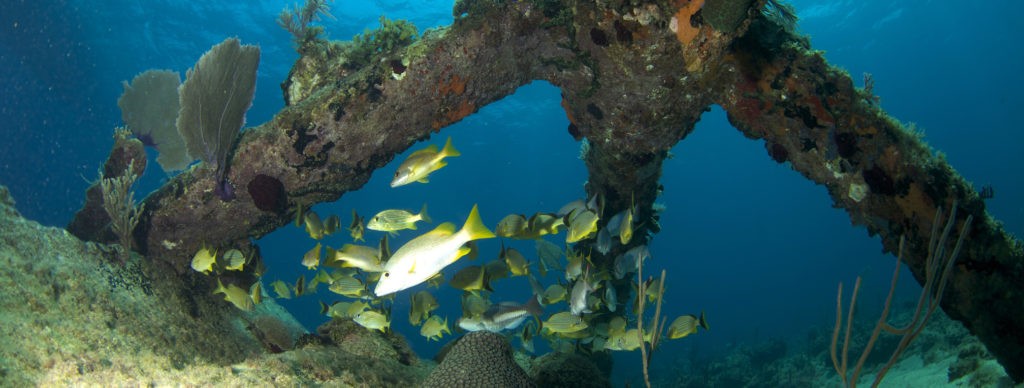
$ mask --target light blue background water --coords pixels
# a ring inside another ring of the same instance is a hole
[[[868,310],[885,296],[893,261],[862,228],[853,228],[843,211],[833,209],[825,191],[768,158],[761,143],[750,141],[730,127],[717,107],[704,116],[692,135],[676,147],[664,168],[662,232],[653,239],[649,272],[667,268],[669,293],[664,311],[669,317],[706,310],[713,330],[665,344],[654,359],[653,374],[665,373],[675,357],[719,353],[734,345],[780,336],[799,342],[811,326],[832,326],[836,283],[864,275],[863,299]],[[122,123],[116,101],[122,90],[120,83],[151,67],[185,72],[206,49],[230,35],[262,48],[256,98],[248,116],[248,126],[264,122],[283,106],[279,85],[296,57],[288,34],[274,23],[277,14],[289,1],[211,2],[159,1],[1,1],[0,5],[0,183],[9,187],[23,215],[49,225],[63,226],[81,204],[84,190],[107,155],[113,127]],[[997,195],[988,202],[990,212],[1018,236],[1024,229],[1023,137],[1020,133],[1024,60],[1019,41],[1024,35],[1016,16],[1024,14],[1024,3],[1004,0],[971,4],[930,1],[799,1],[793,1],[801,17],[800,28],[834,65],[847,69],[859,85],[863,72],[871,73],[883,107],[894,117],[924,129],[928,143],[945,153],[952,166],[977,185],[992,184]],[[417,209],[427,202],[434,220],[461,223],[474,203],[479,203],[485,222],[493,226],[504,214],[551,211],[582,195],[586,169],[578,158],[578,145],[567,133],[557,88],[538,82],[448,128],[429,142],[440,144],[450,135],[463,155],[432,176],[430,184],[390,189],[386,184],[395,164],[380,170],[363,189],[315,209],[323,215],[337,213],[346,225],[352,208],[367,216],[387,208]],[[376,25],[379,14],[412,20],[420,29],[451,23],[451,1],[335,2],[332,12],[337,18],[323,22],[331,39],[344,39]],[[286,227],[259,242],[271,268],[266,280],[293,280],[301,273],[300,256],[313,244],[298,228]],[[405,335],[422,357],[431,357],[440,344],[425,342],[405,319],[408,291],[397,298],[394,328]],[[311,329],[324,319],[318,316],[318,298],[334,299],[325,289],[318,296],[283,302]],[[526,281],[521,278],[498,281],[495,300],[525,300]],[[616,380],[638,379],[638,353],[617,354]],[[445,285],[438,295],[442,313],[452,322],[458,317],[458,294]],[[167,178],[153,167],[142,180],[138,191],[145,194]],[[482,261],[497,257],[497,240],[481,244]],[[910,296],[919,288],[904,276],[900,295]],[[516,243],[521,252],[532,253],[532,243]],[[347,235],[328,239],[336,247],[347,241]],[[466,260],[445,271],[447,275],[470,263]]]

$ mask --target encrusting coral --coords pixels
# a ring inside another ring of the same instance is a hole
[[[501,335],[485,331],[470,332],[458,339],[435,370],[428,377],[422,387],[532,387],[536,386],[526,373],[513,359],[512,349],[507,340]]]

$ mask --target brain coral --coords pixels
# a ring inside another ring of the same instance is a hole
[[[511,347],[506,339],[501,335],[484,331],[468,333],[453,346],[438,366],[428,377],[424,383],[423,387],[534,387],[535,385],[521,368],[514,361]]]

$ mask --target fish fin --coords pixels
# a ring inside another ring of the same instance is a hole
[[[496,235],[485,226],[482,221],[478,211],[478,207],[475,203],[462,229],[469,236],[469,240],[485,239],[497,237]]]
[[[446,222],[439,225],[429,233],[433,233],[446,235],[450,235],[455,233],[455,225],[450,222]]]
[[[426,176],[422,178],[418,180],[417,181],[417,182],[422,183],[429,183],[429,180]]]
[[[538,318],[543,312],[543,307],[540,303],[538,294],[533,294],[524,306],[525,310],[530,314]]]
[[[709,330],[709,327],[706,320],[705,313],[703,310],[699,318],[699,326],[704,328],[705,330]]]
[[[414,259],[410,268],[408,272],[409,274],[415,273],[416,262],[415,259]]]
[[[448,265],[452,264],[460,258],[468,254],[473,250],[469,247],[464,245],[464,246],[460,247],[457,252],[455,256],[454,254],[451,262],[448,263]]]
[[[451,137],[448,137],[447,141],[441,151],[441,154],[447,157],[452,157],[459,156],[462,154],[454,148],[451,141]]]
[[[407,159],[417,155],[419,155],[427,153],[437,153],[438,149],[437,145],[433,144],[430,145],[422,149],[415,151],[408,156]]]
[[[427,205],[425,202],[419,214],[421,220],[427,223],[432,223],[432,219],[430,217],[427,213]]]

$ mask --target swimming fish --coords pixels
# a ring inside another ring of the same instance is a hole
[[[389,328],[390,322],[386,315],[374,310],[366,310],[354,315],[353,320],[358,324],[370,330],[378,330],[382,332]]]
[[[306,212],[304,217],[305,229],[308,235],[315,240],[319,240],[323,238],[325,233],[324,226],[318,214],[311,210]]]
[[[335,280],[328,288],[331,291],[337,294],[348,297],[358,299],[368,295],[368,292],[365,285],[357,278],[350,276],[345,276]]]
[[[343,268],[357,268],[369,272],[383,272],[383,268],[379,254],[379,249],[361,245],[351,244],[346,244],[339,250],[328,249],[325,265],[335,266]]]
[[[527,224],[527,220],[525,216],[520,214],[509,214],[500,221],[495,229],[495,234],[502,237],[508,237],[512,238],[517,236],[526,230]]]
[[[604,346],[604,349],[622,351],[632,351],[638,349],[641,345],[641,343],[638,329],[634,328],[623,332],[610,335]]]
[[[306,267],[310,270],[315,270],[319,264],[320,260],[322,244],[318,242],[315,246],[304,254],[301,264]]]
[[[442,338],[444,333],[451,334],[446,317],[443,322],[439,316],[430,316],[423,325],[420,330],[421,335],[427,338],[428,341],[439,340]]]
[[[453,224],[445,222],[429,232],[415,238],[398,249],[384,266],[384,271],[374,290],[375,295],[384,296],[419,284],[429,279],[470,251],[464,244],[473,240],[492,238],[496,237],[482,222],[476,205],[474,205],[462,229],[456,232]]]
[[[634,247],[617,257],[614,262],[613,272],[616,279],[621,279],[626,275],[630,273],[636,272],[638,268],[647,257],[651,256],[646,245],[640,245]]]
[[[365,231],[363,223],[364,223],[363,217],[357,214],[354,208],[351,215],[353,219],[348,229],[352,238],[354,242],[364,241],[364,231]]]
[[[204,246],[195,254],[191,263],[191,267],[196,271],[206,274],[211,274],[213,265],[216,261],[216,251],[212,251],[208,248]]]
[[[565,280],[572,281],[580,276],[583,272],[583,267],[584,261],[588,258],[583,255],[581,251],[577,251],[571,248],[567,248],[566,252],[568,263],[565,269]]]
[[[232,271],[240,271],[243,269],[246,259],[242,253],[242,252],[237,249],[232,249],[224,253],[222,258],[225,263],[226,261],[225,269]]]
[[[300,275],[296,282],[294,286],[294,293],[295,297],[303,296],[306,292],[305,281],[305,275]]]
[[[486,279],[484,268],[478,265],[472,265],[461,269],[453,276],[449,282],[449,285],[457,289],[473,292],[483,290],[493,291],[492,290]]]
[[[554,284],[547,287],[544,291],[542,296],[542,300],[543,304],[548,305],[556,303],[565,300],[567,295],[567,291],[565,287],[558,284]]]
[[[278,296],[278,298],[285,299],[291,299],[291,290],[285,282],[281,280],[277,280],[273,282],[272,281],[271,286],[275,292]]]
[[[533,337],[536,332],[536,328],[535,324],[531,321],[524,325],[521,331],[517,335],[524,350],[530,353],[534,353],[535,351],[533,340]]]
[[[262,285],[260,281],[256,281],[250,288],[250,297],[254,304],[259,304],[263,301],[263,296]]]
[[[520,304],[513,302],[504,302],[492,305],[482,314],[478,318],[468,317],[460,318],[457,324],[463,329],[469,331],[477,331],[484,330],[497,333],[506,330],[514,329],[521,325],[529,316],[539,316],[543,311],[536,297],[532,297],[524,304]]]
[[[574,315],[567,311],[554,314],[545,321],[542,326],[544,331],[557,334],[566,333],[571,333],[586,329],[589,325],[579,316]]]
[[[587,301],[588,294],[595,289],[590,283],[588,279],[588,274],[584,274],[583,276],[577,279],[571,291],[569,304],[570,306],[570,312],[574,315],[579,315],[583,313],[588,313],[592,312]]]
[[[483,266],[485,274],[485,281],[488,285],[492,284],[496,280],[508,277],[510,270],[509,266],[503,261],[499,259],[495,259],[490,261]]]
[[[468,317],[477,318],[490,308],[491,302],[484,297],[478,294],[465,292],[462,297],[462,303],[463,317]]]
[[[431,312],[437,309],[439,305],[434,296],[426,291],[419,291],[411,296],[409,318],[409,322],[414,326],[420,325],[428,316],[429,318]]]
[[[507,265],[509,270],[513,276],[521,276],[529,274],[529,263],[523,255],[517,250],[513,248],[507,248],[502,245],[501,257]]]
[[[708,331],[709,328],[703,311],[699,317],[692,315],[684,315],[676,318],[669,326],[667,333],[668,339],[675,339],[682,338],[697,332],[697,328],[701,327]]]
[[[635,200],[631,196],[631,204],[625,211],[619,229],[619,235],[621,244],[626,245],[630,242],[633,234],[633,223],[635,204]]]
[[[450,157],[460,156],[460,154],[452,145],[450,136],[439,153],[436,145],[431,145],[423,149],[416,151],[411,154],[401,163],[396,171],[390,184],[391,188],[402,186],[414,182],[427,183],[429,174],[447,165],[445,158]]]
[[[540,266],[542,270],[541,276],[544,277],[547,270],[561,270],[560,258],[563,256],[563,251],[559,246],[544,239],[538,239],[535,243],[536,250],[539,258]]]
[[[225,295],[225,300],[231,303],[240,310],[247,311],[252,311],[254,307],[253,302],[248,291],[234,284],[230,284],[226,287],[221,283],[220,279],[217,279],[217,287],[212,294],[216,294],[220,293]]]
[[[340,218],[336,215],[333,214],[323,221],[325,235],[329,235],[334,234],[340,227]]]
[[[614,286],[610,280],[608,280],[605,285],[605,289],[604,300],[605,304],[610,312],[616,312],[618,302],[617,293]]]
[[[427,212],[427,205],[424,204],[419,214],[413,214],[409,211],[392,209],[381,211],[371,218],[366,227],[371,230],[387,232],[394,235],[398,231],[407,229],[416,230],[416,222],[420,221],[424,221],[428,223],[432,222]]]
[[[574,211],[566,216],[565,224],[569,226],[566,238],[566,243],[574,243],[590,237],[596,234],[597,230],[597,224],[599,217],[597,213],[591,210]]]

